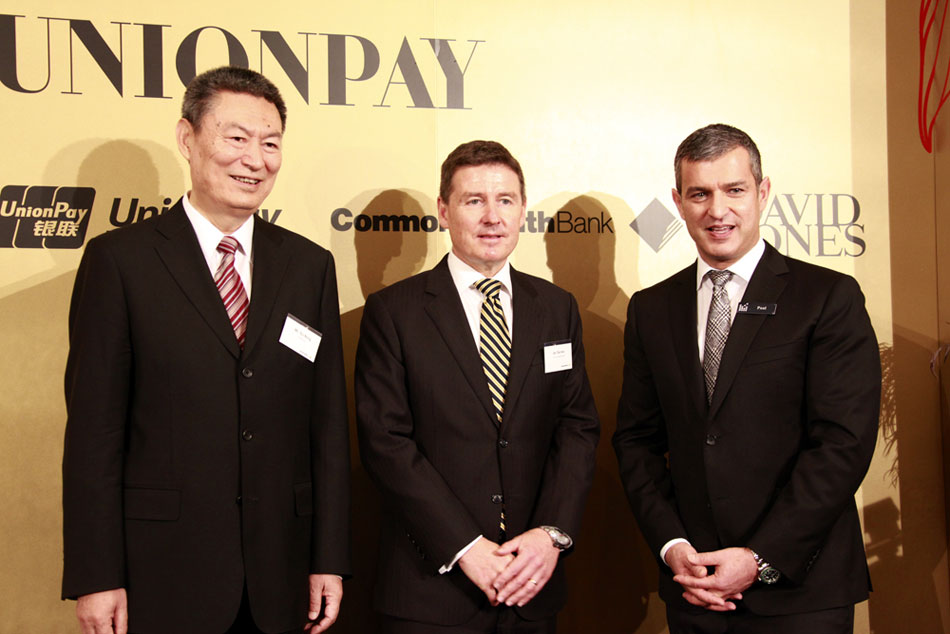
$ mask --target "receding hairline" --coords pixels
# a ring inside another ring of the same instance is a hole
[[[222,93],[246,94],[262,98],[274,106],[280,118],[282,132],[286,131],[287,108],[278,88],[269,79],[259,72],[239,66],[220,66],[206,71],[194,77],[186,87],[181,106],[181,118],[187,121],[196,129],[200,128],[205,114],[216,97]]]
[[[749,167],[756,186],[760,185],[763,179],[761,164],[761,156],[755,143],[747,133],[729,124],[716,123],[697,129],[685,138],[678,147],[674,159],[674,170],[676,190],[682,193],[682,165],[685,160],[693,163],[714,161],[737,148],[743,148],[747,152]]]
[[[440,176],[439,197],[446,202],[451,195],[454,178],[458,170],[464,167],[473,167],[496,164],[507,166],[518,178],[521,198],[524,202],[526,190],[523,171],[519,162],[503,145],[496,141],[486,140],[475,140],[460,144],[446,158],[443,162],[440,169]]]
[[[503,168],[510,172],[518,182],[516,187],[511,191],[502,193],[516,195],[524,201],[521,189],[522,189],[521,182],[516,171],[504,162],[491,161],[486,163],[463,165],[456,167],[449,182],[447,194],[449,198],[455,191],[455,187],[454,180],[461,171],[468,169],[475,169],[483,167],[498,167]],[[478,191],[459,191],[459,195],[479,195],[483,193]],[[447,200],[442,202],[448,202]]]

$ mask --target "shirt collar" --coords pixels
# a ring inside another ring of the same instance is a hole
[[[765,244],[764,239],[760,238],[758,242],[743,256],[735,263],[727,268],[733,275],[743,279],[747,283],[751,278],[765,250]],[[713,270],[713,267],[709,266],[701,257],[697,259],[697,266],[696,289],[698,290],[702,285],[705,276],[708,271]]]
[[[215,253],[218,245],[224,235],[230,235],[237,240],[241,252],[250,257],[253,239],[253,214],[236,230],[230,234],[225,234],[221,231],[193,206],[189,199],[188,192],[182,199],[182,204],[188,218],[194,229],[203,253]]]
[[[476,283],[486,277],[460,259],[454,252],[450,251],[447,260],[448,267],[454,283],[460,292],[464,289],[473,288]],[[510,297],[512,293],[510,274],[510,263],[506,260],[504,266],[491,278],[500,281],[503,289]]]

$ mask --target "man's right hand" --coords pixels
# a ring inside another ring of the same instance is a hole
[[[514,555],[497,555],[496,552],[499,547],[497,543],[482,537],[459,559],[458,564],[463,572],[478,588],[484,592],[493,606],[498,605],[497,593],[491,585],[499,573],[514,559]]]
[[[682,542],[674,545],[667,552],[665,558],[667,564],[675,575],[682,575],[697,578],[703,578],[707,576],[707,569],[703,566],[690,564],[688,557],[697,555],[697,551],[688,543]],[[734,597],[723,597],[711,591],[700,588],[685,586],[680,586],[684,588],[683,596],[686,601],[693,605],[715,611],[727,611],[735,609],[735,604],[726,600]]]
[[[128,634],[128,624],[127,596],[124,588],[110,590],[84,595],[78,598],[76,611],[82,634]]]

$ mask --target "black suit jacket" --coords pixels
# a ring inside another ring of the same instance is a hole
[[[127,588],[132,632],[206,634],[226,631],[236,615],[246,580],[253,618],[264,631],[286,631],[305,622],[308,603],[308,573],[349,573],[349,481],[347,421],[335,273],[331,254],[303,237],[254,219],[253,280],[245,348],[240,349],[192,227],[180,203],[161,216],[94,238],[87,246],[77,274],[70,312],[70,346],[65,383],[68,415],[64,463],[64,598],[120,587]],[[314,364],[278,342],[288,312],[324,335]]]
[[[497,541],[500,504],[503,498],[509,537],[541,525],[556,525],[576,538],[593,471],[599,425],[584,365],[581,325],[574,297],[546,281],[512,270],[513,304],[513,345],[503,422],[498,426],[476,346],[445,258],[435,268],[384,289],[367,298],[357,354],[355,384],[361,460],[383,494],[384,510],[375,605],[382,613],[409,620],[450,625],[468,621],[488,600],[457,566],[443,576],[437,571],[478,535]],[[567,593],[560,563],[548,584],[520,613],[527,619],[549,618],[563,605]],[[542,349],[545,343],[570,341],[573,352],[573,369],[545,374]]]
[[[785,257],[768,245],[741,301],[776,304],[775,315],[737,313],[724,349],[712,403],[707,407],[697,345],[696,264],[660,283],[632,296],[625,332],[624,381],[614,442],[620,465],[621,478],[641,530],[654,554],[671,538],[686,537],[699,552],[734,546],[750,547],[782,572],[784,578],[773,587],[756,583],[744,593],[744,603],[753,612],[768,615],[809,611],[851,604],[867,598],[869,583],[861,530],[853,496],[869,466],[877,434],[881,375],[878,349],[860,289],[851,277]],[[660,592],[665,601],[689,610],[667,565],[660,563]]]

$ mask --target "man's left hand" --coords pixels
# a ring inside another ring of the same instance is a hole
[[[697,588],[706,590],[725,599],[742,599],[742,593],[756,581],[758,569],[751,550],[744,548],[733,547],[714,551],[692,554],[687,557],[690,565],[711,567],[715,568],[714,574],[703,577],[681,574],[674,576],[674,581],[686,588]]]
[[[540,528],[534,528],[502,544],[496,552],[501,555],[512,554],[516,556],[496,578],[492,585],[497,591],[497,601],[510,606],[522,606],[529,602],[544,586],[550,578],[556,566],[561,551],[555,547],[549,534]]]
[[[309,579],[309,586],[310,602],[308,616],[308,622],[303,629],[310,634],[318,634],[325,631],[335,622],[338,617],[343,594],[342,580],[339,576],[331,574],[310,574]]]

